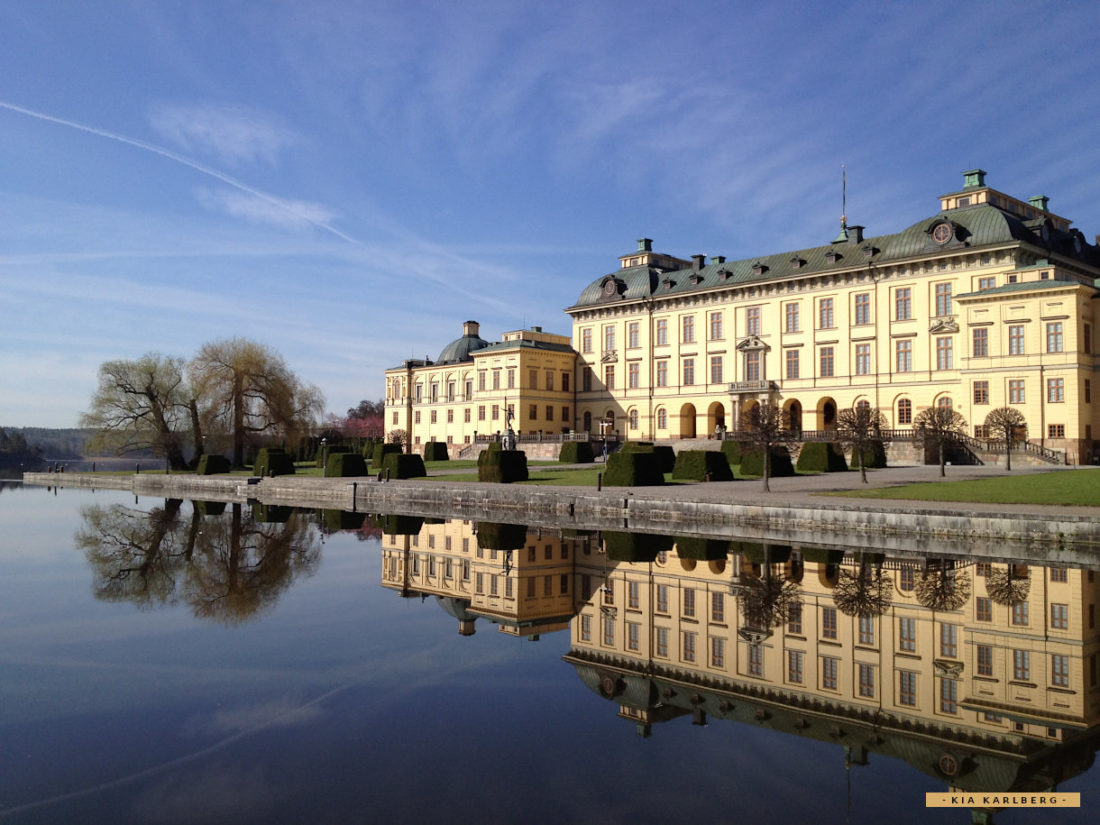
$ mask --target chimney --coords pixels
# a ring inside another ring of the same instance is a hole
[[[720,255],[718,256],[712,256],[709,262],[713,265],[722,264],[726,262],[726,257]]]
[[[533,332],[540,333],[543,331],[541,326],[532,326],[531,329]]]
[[[985,176],[987,172],[981,169],[975,169],[964,172],[964,189],[980,188],[985,186]]]
[[[475,321],[470,320],[463,323],[463,335],[466,337],[479,337],[479,323]]]
[[[637,249],[638,252],[652,252],[652,239],[646,238],[642,238],[637,241],[638,246]]]
[[[1048,211],[1049,197],[1042,195],[1029,197],[1029,204],[1037,209],[1044,211]]]
[[[848,238],[848,242],[854,244],[863,243],[863,233],[864,227],[859,225],[851,225],[847,227],[849,233]]]
[[[706,256],[702,254],[692,255],[692,269],[695,271],[699,271],[705,266]]]

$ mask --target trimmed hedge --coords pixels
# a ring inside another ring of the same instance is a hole
[[[805,472],[843,472],[849,469],[843,453],[835,443],[825,442],[808,442],[803,445],[796,466],[797,470]]]
[[[229,473],[231,469],[231,463],[229,459],[223,455],[207,454],[203,454],[199,460],[195,471],[197,475],[208,475]]]
[[[734,550],[756,564],[761,564],[766,561],[772,564],[784,563],[790,560],[792,552],[790,545],[749,542],[733,542]]]
[[[559,462],[573,464],[594,462],[594,452],[590,442],[566,441],[562,445],[559,455]]]
[[[323,509],[321,513],[321,520],[325,528],[330,531],[353,530],[358,530],[364,526],[366,514],[333,509]]]
[[[345,445],[324,445],[317,449],[315,457],[315,465],[319,468],[323,466],[323,461],[327,463],[328,458],[337,454],[351,453],[356,452],[352,447]]]
[[[478,460],[478,477],[480,482],[509,483],[523,481],[527,481],[529,477],[526,454],[519,450],[511,450],[493,449],[489,448],[480,453]]]
[[[676,459],[672,474],[674,480],[679,479],[703,482],[709,474],[710,481],[734,481],[734,476],[727,460],[723,453],[715,451],[693,450],[685,450],[680,452]]]
[[[419,454],[390,453],[385,456],[383,471],[392,479],[404,479],[422,477],[427,475],[423,459]]]
[[[444,442],[430,441],[424,444],[423,453],[423,461],[449,461],[448,445]]]
[[[887,457],[884,443],[880,440],[874,440],[867,445],[863,452],[863,465],[865,469],[874,469],[885,468],[887,465]],[[853,468],[858,469],[859,465],[859,461],[858,456],[854,455],[851,464]]]
[[[370,466],[372,470],[379,470],[383,469],[384,461],[386,455],[403,452],[400,444],[394,443],[380,443],[375,446]]]
[[[522,549],[526,546],[527,526],[507,523],[478,522],[477,545],[479,549],[484,549],[508,551]]]
[[[673,536],[661,534],[632,533],[613,531],[603,531],[604,546],[609,560],[629,562],[654,562],[659,552],[669,552],[674,546]]]
[[[623,453],[642,452],[653,452],[654,443],[647,441],[625,441],[622,445],[619,451]]]
[[[253,470],[253,474],[263,476],[292,475],[296,473],[292,456],[281,448],[266,447],[260,449],[257,454]]]
[[[611,487],[660,486],[664,484],[664,477],[659,464],[657,455],[652,452],[617,452],[609,456],[603,478],[603,485]]]
[[[360,454],[351,452],[338,452],[328,456],[325,469],[325,477],[355,477],[368,475],[369,471],[363,458]]]
[[[782,446],[772,447],[771,458],[770,478],[794,476],[795,472],[794,466],[791,460],[789,450]],[[764,455],[763,450],[743,451],[740,468],[741,476],[747,475],[762,476],[764,471]]]
[[[745,442],[737,441],[723,441],[721,445],[721,451],[726,457],[730,465],[733,466],[740,464],[744,453],[752,450],[751,446]]]

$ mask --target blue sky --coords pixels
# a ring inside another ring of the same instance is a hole
[[[1043,194],[1090,239],[1100,231],[1098,124],[1100,120],[1100,4],[1093,2],[752,3],[746,2],[208,2],[0,1],[0,425],[73,426],[89,402],[100,362],[154,351],[188,357],[209,340],[244,335],[275,347],[300,377],[321,387],[333,412],[383,393],[382,370],[408,357],[435,356],[469,318],[480,321],[485,338],[533,324],[568,334],[565,306],[645,235],[663,252],[749,257],[829,242],[839,226],[841,164],[847,164],[849,222],[865,224],[870,234],[894,232],[937,211],[937,195],[959,188],[965,169],[986,168],[990,185],[1022,197]]]

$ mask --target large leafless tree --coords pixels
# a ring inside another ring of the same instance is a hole
[[[866,469],[864,465],[864,455],[874,442],[883,440],[883,432],[887,423],[884,415],[877,409],[869,407],[857,407],[839,411],[836,422],[836,438],[841,445],[851,448],[853,460],[858,460],[862,483],[867,483]]]
[[[1006,470],[1011,471],[1011,449],[1017,439],[1017,432],[1027,423],[1024,416],[1017,408],[1006,406],[992,410],[986,417],[985,424],[992,438],[1003,440],[1005,446]]]
[[[797,440],[795,433],[791,431],[789,414],[779,406],[769,401],[764,401],[750,406],[741,415],[739,438],[748,442],[763,452],[763,490],[770,492],[771,460],[772,449],[781,446],[792,446]]]
[[[913,423],[918,439],[925,448],[931,447],[937,450],[941,477],[945,475],[945,452],[948,445],[966,435],[966,420],[949,406],[936,406],[922,410],[915,416]]]

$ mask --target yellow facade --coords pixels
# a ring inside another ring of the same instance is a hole
[[[733,429],[747,405],[766,399],[782,405],[803,430],[830,429],[838,410],[864,403],[882,411],[892,427],[907,428],[920,410],[935,405],[952,405],[979,438],[989,410],[1013,405],[1025,416],[1029,439],[1066,452],[1070,461],[1090,461],[1096,412],[1091,402],[1091,378],[1095,365],[1095,280],[1100,274],[1100,252],[1063,218],[1050,212],[1046,198],[1020,201],[984,186],[984,172],[974,170],[962,191],[941,197],[939,213],[896,235],[864,238],[862,227],[844,226],[840,238],[827,246],[729,263],[723,257],[680,259],[654,251],[646,238],[635,252],[622,256],[620,270],[593,282],[567,312],[573,317],[573,345],[579,353],[578,428],[593,431],[602,420],[627,438],[672,439],[708,436],[720,425]]]
[[[406,361],[402,366],[387,370],[386,431],[396,428],[408,432],[413,448],[432,440],[455,445],[470,445],[480,438],[500,435],[508,430],[507,411],[512,410],[511,426],[517,434],[559,433],[572,429],[573,419],[575,357],[568,337],[544,332],[538,327],[505,333],[499,343],[491,344],[479,338],[477,322],[466,322],[463,338],[447,346],[436,361]],[[473,340],[473,346],[455,347],[460,342]]]

